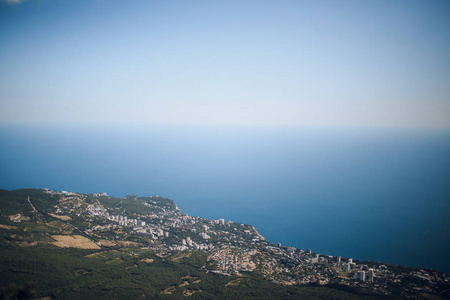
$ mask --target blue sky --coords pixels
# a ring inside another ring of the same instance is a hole
[[[80,123],[103,122],[166,124],[250,124],[320,126],[422,128],[450,128],[450,1],[171,1],[45,0],[9,1],[1,0],[0,5],[0,122],[15,123]]]

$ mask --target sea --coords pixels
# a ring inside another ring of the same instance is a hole
[[[87,193],[105,192],[110,195],[120,197],[130,194],[144,196],[159,195],[173,199],[184,213],[211,219],[224,219],[253,225],[271,242],[328,255],[440,270],[450,273],[450,131],[441,130],[322,128],[278,126],[239,126],[85,124],[2,124],[0,128],[0,188],[9,190],[24,188],[46,188]]]

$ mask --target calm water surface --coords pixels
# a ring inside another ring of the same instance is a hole
[[[187,214],[209,218],[221,218],[254,225],[271,241],[303,249],[309,248],[319,253],[421,267],[429,267],[450,272],[450,142],[450,132],[367,130],[334,130],[256,127],[241,127],[107,126],[0,126],[1,148],[0,189],[14,189],[32,187],[74,191],[86,193],[103,192],[120,197],[132,193],[140,195],[160,195],[174,199]]]

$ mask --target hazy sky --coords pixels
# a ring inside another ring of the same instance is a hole
[[[450,127],[450,1],[425,0],[421,1],[299,1],[189,1],[27,0],[0,0],[0,122],[123,122],[224,124],[280,124],[363,127]]]

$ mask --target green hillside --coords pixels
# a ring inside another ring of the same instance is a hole
[[[0,190],[0,299],[248,299],[403,299],[407,287],[396,284],[380,272],[376,285],[362,284],[349,278],[354,273],[343,273],[335,262],[309,262],[320,255],[304,253],[297,249],[278,248],[261,237],[252,226],[219,220],[209,220],[188,216],[181,212],[172,200],[160,197],[140,197],[130,195],[125,198],[115,198],[106,195],[67,193],[45,190],[28,189],[13,191]],[[435,297],[430,299],[447,299],[441,294],[422,291],[416,295]],[[438,281],[438,289],[443,292],[448,286],[448,281]],[[385,289],[379,291],[374,287],[386,285]],[[415,286],[420,287],[416,279]]]

